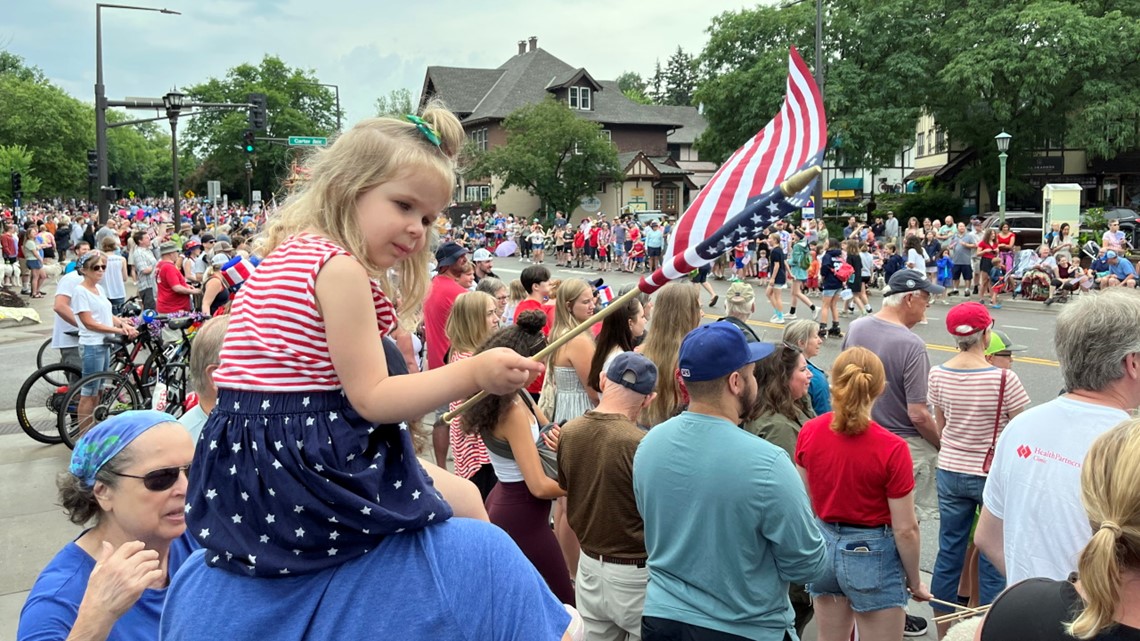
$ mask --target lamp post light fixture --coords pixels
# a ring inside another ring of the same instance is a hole
[[[185,102],[185,95],[175,89],[165,95],[162,99],[171,128],[171,141],[173,177],[173,197],[174,201],[173,216],[175,225],[181,224],[180,199],[180,192],[178,162],[177,124],[178,118]]]
[[[96,154],[98,186],[98,218],[100,225],[107,221],[109,213],[109,204],[107,198],[109,175],[107,144],[107,129],[106,116],[107,102],[103,77],[101,25],[101,9],[120,9],[157,12],[172,15],[181,15],[179,12],[162,8],[96,3],[96,81],[95,88],[96,142]]]
[[[1005,223],[1006,205],[1006,185],[1008,150],[1012,136],[1004,131],[995,136],[995,140],[999,151],[1000,171],[1000,181],[998,198],[999,202],[999,227]]]

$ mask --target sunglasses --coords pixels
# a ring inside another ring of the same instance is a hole
[[[168,490],[177,482],[180,472],[184,472],[188,476],[190,465],[157,469],[140,476],[116,472],[110,472],[116,476],[139,479],[142,480],[145,488],[150,491],[157,492]]]
[[[85,268],[88,270],[94,271],[101,272],[106,270],[107,266],[105,264],[103,265],[96,265]]]

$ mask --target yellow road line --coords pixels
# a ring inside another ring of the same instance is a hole
[[[1014,362],[1054,367],[1059,367],[1059,361],[1027,356],[1023,357],[1013,357]],[[777,329],[781,330],[786,326],[774,323],[752,320],[746,320],[748,324],[761,327]],[[932,350],[957,353],[957,347],[935,344],[926,343],[927,348]],[[721,317],[706,313],[702,313],[702,317],[715,320]]]

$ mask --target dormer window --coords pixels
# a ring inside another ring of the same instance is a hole
[[[568,104],[571,109],[586,110],[591,110],[591,90],[587,87],[579,87],[575,86],[568,89]]]

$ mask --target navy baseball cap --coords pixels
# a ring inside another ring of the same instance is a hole
[[[643,355],[633,352],[620,352],[613,360],[606,372],[606,376],[610,381],[621,385],[639,394],[647,396],[655,391],[658,375],[658,371],[656,365]]]
[[[747,364],[756,362],[772,354],[776,350],[773,344],[764,342],[750,343],[741,329],[733,323],[716,322],[701,326],[693,330],[684,338],[680,348],[679,361],[679,368],[682,378],[686,381],[698,382],[715,380],[728,375]]]
[[[435,254],[438,269],[442,269],[458,262],[461,257],[469,253],[467,249],[456,243],[452,242],[448,242],[440,246],[437,250]]]

